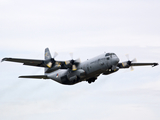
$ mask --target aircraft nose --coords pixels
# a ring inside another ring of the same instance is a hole
[[[117,57],[113,59],[113,64],[115,64],[115,65],[119,63],[119,58]]]
[[[119,63],[119,61],[120,61],[118,57],[117,58],[117,63]]]

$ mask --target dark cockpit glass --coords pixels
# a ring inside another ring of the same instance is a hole
[[[108,56],[112,56],[110,57],[115,56],[117,55],[114,53],[106,53],[105,56],[107,57]]]
[[[106,53],[105,56],[110,56],[110,53]]]

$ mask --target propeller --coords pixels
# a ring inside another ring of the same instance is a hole
[[[73,53],[69,53],[72,59],[73,59]]]
[[[51,68],[54,64],[59,65],[59,63],[55,61],[55,59],[58,54],[59,53],[55,52],[53,58],[51,58],[45,61],[46,64],[48,68]],[[50,55],[50,57],[51,57],[51,56]]]
[[[134,60],[129,60],[129,55],[127,53],[126,56],[128,60],[128,61],[122,63],[123,66],[127,68],[127,67],[131,67],[130,68],[132,72],[134,70],[132,64],[132,62],[137,62],[136,58],[132,59]]]
[[[70,53],[70,55],[72,59],[72,60],[65,61],[65,65],[66,64],[68,68],[72,69],[72,71],[76,71],[77,70],[77,66],[80,62],[80,58],[79,58],[75,60],[73,58],[73,53]]]
[[[136,58],[134,58],[134,59],[130,61],[129,58],[129,54],[126,55],[126,56],[128,60],[128,65],[130,66],[130,70],[133,71],[134,69],[132,65],[132,62],[137,62]]]
[[[60,65],[60,63],[56,61],[55,62],[55,58],[59,55],[57,54],[59,53],[55,52],[53,58],[52,58],[54,61],[56,65]]]
[[[56,52],[55,51],[54,55],[53,59],[54,58],[59,54]]]

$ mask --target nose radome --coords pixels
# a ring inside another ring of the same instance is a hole
[[[117,57],[113,59],[113,64],[115,65],[119,63],[119,58]]]
[[[116,60],[118,64],[119,62],[120,61],[118,57],[117,56],[117,60]]]

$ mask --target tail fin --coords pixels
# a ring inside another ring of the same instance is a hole
[[[44,70],[45,74],[48,73],[52,72],[61,68],[62,67],[58,64],[57,66],[57,64],[54,58],[55,58],[58,54],[56,53],[55,52],[54,57],[53,59],[51,56],[50,52],[48,48],[46,48],[45,51],[45,62],[44,60],[45,66],[46,64],[45,71]]]
[[[45,60],[48,60],[52,58],[48,47],[47,49],[46,47],[45,52]]]
[[[46,67],[44,72],[46,73],[46,71],[48,71],[48,69],[50,69],[52,67],[53,64],[53,61],[49,50],[49,48],[47,48],[45,49],[45,63],[47,67]],[[48,67],[48,68],[47,68]]]

